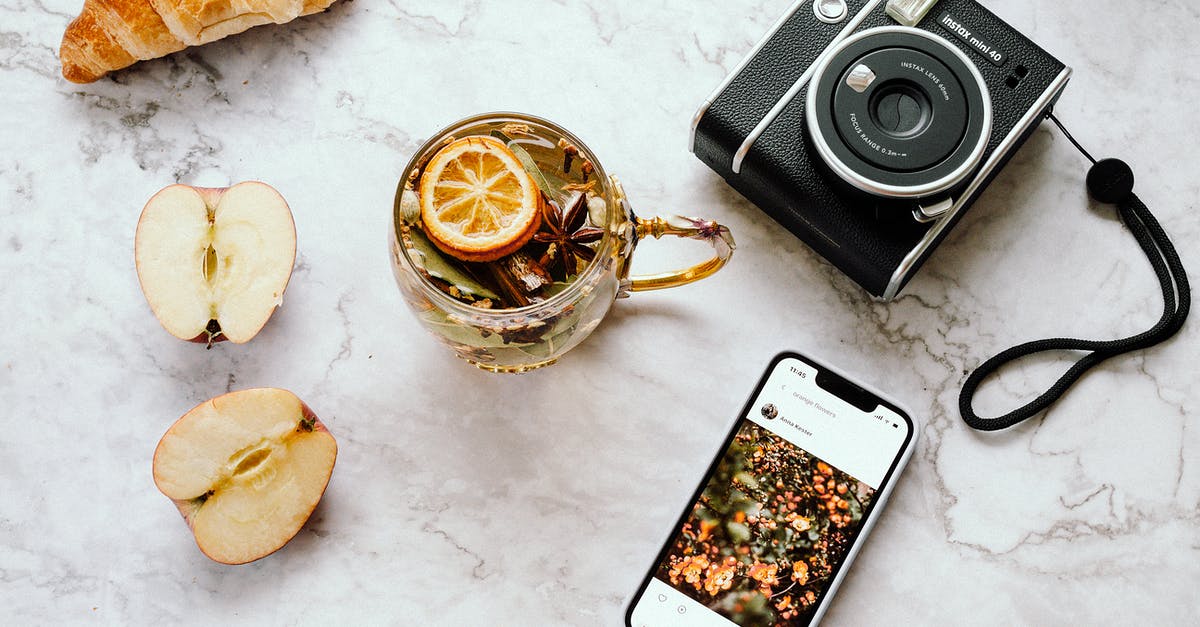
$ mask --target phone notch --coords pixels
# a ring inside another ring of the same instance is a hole
[[[817,386],[860,410],[864,412],[873,412],[879,405],[879,400],[876,395],[856,385],[850,381],[835,373],[821,368],[817,373],[814,380]]]

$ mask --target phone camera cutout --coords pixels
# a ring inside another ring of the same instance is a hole
[[[768,420],[773,420],[778,417],[779,413],[777,406],[771,403],[766,403],[761,409],[761,413],[764,418]]]

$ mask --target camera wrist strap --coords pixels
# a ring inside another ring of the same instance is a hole
[[[1118,159],[1095,160],[1075,139],[1051,111],[1049,117],[1068,139],[1093,164],[1087,176],[1087,186],[1092,197],[1098,202],[1116,205],[1123,221],[1147,256],[1158,278],[1162,290],[1164,305],[1163,315],[1152,328],[1142,333],[1121,339],[1105,341],[1058,338],[1029,342],[1006,350],[984,362],[967,379],[960,394],[959,407],[964,422],[975,430],[994,431],[1008,428],[1042,412],[1055,402],[1089,369],[1112,357],[1153,346],[1171,337],[1182,328],[1190,309],[1190,286],[1180,258],[1168,235],[1146,206],[1133,192],[1134,176],[1129,166]],[[1007,364],[1033,354],[1048,351],[1078,351],[1088,353],[1075,363],[1045,392],[1027,404],[999,417],[983,419],[974,412],[972,402],[979,387],[986,378]]]

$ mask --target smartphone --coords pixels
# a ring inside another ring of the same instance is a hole
[[[630,604],[625,616],[628,627],[773,627],[818,624],[835,591],[871,529],[916,445],[917,431],[910,413],[862,383],[798,353],[777,355],[766,370]]]

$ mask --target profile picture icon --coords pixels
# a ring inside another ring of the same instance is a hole
[[[767,403],[761,407],[761,413],[764,418],[768,420],[772,420],[778,417],[779,412],[777,406],[771,403]]]

